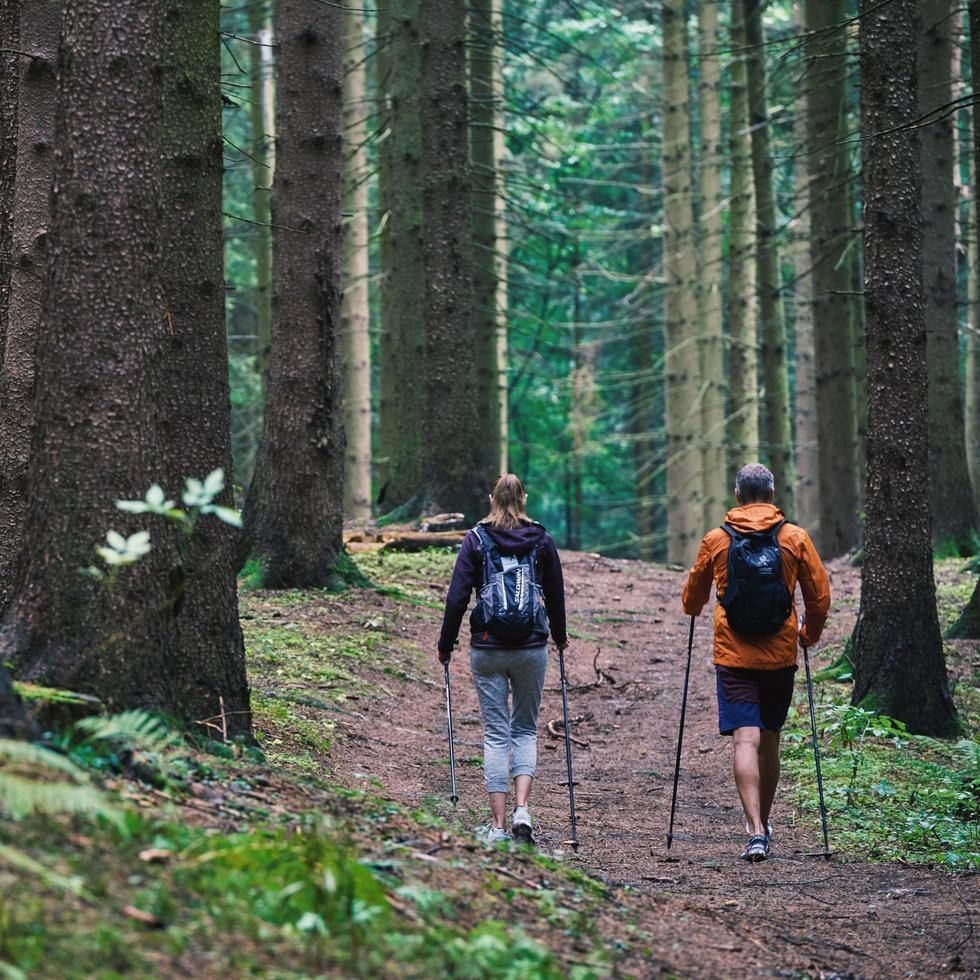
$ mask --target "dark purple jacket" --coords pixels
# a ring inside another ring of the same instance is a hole
[[[542,525],[530,521],[515,529],[501,529],[485,523],[481,526],[493,539],[502,555],[524,556],[536,547],[535,564],[536,579],[542,588],[552,637],[558,645],[566,644],[567,638],[563,576],[559,556],[553,540]],[[440,654],[451,653],[457,640],[463,617],[473,593],[482,587],[484,561],[479,537],[472,529],[465,536],[453,570],[438,647]],[[477,634],[471,633],[471,645],[477,647],[525,648],[544,645],[548,636],[537,631],[523,641],[504,641],[482,632]]]

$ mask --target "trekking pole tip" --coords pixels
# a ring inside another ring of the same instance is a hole
[[[450,801],[454,806],[458,804],[459,799],[458,795],[454,795],[456,794],[450,796]]]

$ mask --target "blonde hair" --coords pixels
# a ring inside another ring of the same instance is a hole
[[[501,476],[496,483],[492,491],[490,511],[484,522],[503,529],[515,529],[528,519],[525,510],[526,494],[523,484],[517,476],[508,473]]]

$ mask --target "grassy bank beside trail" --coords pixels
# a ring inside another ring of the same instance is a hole
[[[814,695],[831,850],[874,860],[888,860],[941,865],[951,869],[980,868],[980,641],[946,641],[945,651],[952,692],[965,731],[957,740],[941,740],[908,734],[901,722],[850,705],[851,675],[846,664],[814,682]],[[815,762],[805,686],[800,682],[784,735],[783,769],[796,786],[793,801],[801,818],[820,828]],[[959,559],[946,559],[936,562],[937,601],[943,632],[949,628],[969,599],[976,582]],[[845,651],[843,642],[818,651],[814,669],[837,661]]]

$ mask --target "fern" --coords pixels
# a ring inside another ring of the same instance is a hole
[[[68,877],[52,871],[44,865],[20,851],[0,843],[0,862],[19,870],[25,871],[36,876],[46,883],[63,891],[68,891],[77,895],[82,893],[83,888],[81,879],[75,876]],[[0,976],[4,965],[0,963]]]
[[[124,743],[129,747],[148,752],[161,753],[178,746],[181,740],[178,734],[172,730],[165,720],[141,710],[132,710],[106,717],[91,717],[82,719],[75,724],[74,729],[87,735],[87,741],[115,741]]]

